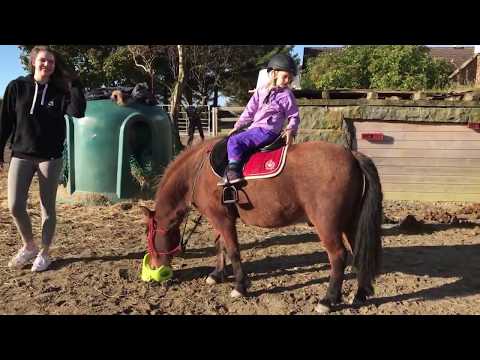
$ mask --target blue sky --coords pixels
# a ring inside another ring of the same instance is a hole
[[[20,76],[25,74],[25,73],[21,66],[19,57],[20,53],[19,48],[15,45],[0,45],[0,97],[3,97],[4,92],[7,85],[10,81]],[[301,59],[303,56],[303,50],[305,46],[309,47],[326,46],[339,46],[337,45],[295,45],[294,52],[298,54]]]
[[[9,82],[17,77],[25,74],[20,62],[20,51],[16,45],[0,45],[0,97],[3,97],[5,89]]]

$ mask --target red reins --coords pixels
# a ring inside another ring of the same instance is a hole
[[[168,234],[168,230],[164,228],[158,227],[156,220],[154,218],[153,214],[149,219],[148,225],[147,240],[147,246],[149,254],[156,256],[162,255],[166,255],[166,256],[174,254],[183,249],[185,251],[188,240],[184,241],[184,237],[186,225],[186,221],[184,231],[180,240],[178,244],[174,249],[167,252],[158,252],[156,249],[154,244],[155,240],[155,236],[157,232],[164,236]],[[191,200],[188,208],[190,211],[190,206],[193,204],[196,185],[201,170],[205,162],[208,158],[208,154],[213,150],[214,144],[210,144],[210,145],[207,149],[206,154],[199,166],[196,172],[195,171],[196,175],[193,182]],[[201,218],[201,214],[200,217],[195,221],[195,225],[192,231],[191,230],[190,237],[193,233],[193,232],[198,225]],[[188,221],[188,214],[187,219]]]
[[[152,215],[149,220],[148,227],[147,242],[148,252],[153,255],[157,256],[162,255],[168,256],[173,254],[177,252],[181,249],[181,241],[174,249],[167,252],[158,252],[155,247],[154,243],[155,239],[155,235],[158,231],[161,235],[166,235],[168,231],[165,229],[157,226],[157,222]]]

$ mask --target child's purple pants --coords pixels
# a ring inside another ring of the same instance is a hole
[[[278,134],[268,130],[259,127],[255,127],[247,130],[238,134],[231,136],[228,141],[227,146],[228,157],[229,161],[234,161],[243,162],[245,159],[245,157],[250,151],[267,145],[274,141],[278,136]]]

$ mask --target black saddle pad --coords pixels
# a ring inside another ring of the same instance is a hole
[[[228,164],[227,146],[228,138],[230,137],[225,137],[218,141],[214,146],[211,152],[210,157],[210,164],[215,174],[220,177],[223,177],[226,168]],[[253,153],[263,151],[272,151],[286,145],[285,138],[279,135],[273,142],[266,146],[256,150],[247,156],[247,160]]]

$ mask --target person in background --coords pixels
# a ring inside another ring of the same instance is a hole
[[[188,136],[189,136],[187,146],[190,146],[193,141],[195,129],[196,128],[198,129],[201,140],[204,141],[204,135],[202,127],[201,118],[196,107],[192,105],[189,105],[186,110],[187,111],[187,115],[189,119]]]
[[[47,46],[35,46],[30,53],[30,74],[11,81],[6,89],[0,114],[0,169],[4,169],[4,151],[7,140],[11,137],[11,157],[8,175],[8,206],[23,243],[21,248],[8,264],[9,268],[21,268],[33,261],[32,271],[45,271],[51,263],[49,256],[49,249],[54,238],[56,223],[56,195],[63,163],[62,155],[66,133],[65,114],[79,118],[85,116],[86,102],[82,86],[76,74],[68,69],[64,61],[57,52]],[[38,175],[42,220],[41,248],[37,247],[33,238],[31,220],[27,212],[27,196],[34,174]]]

